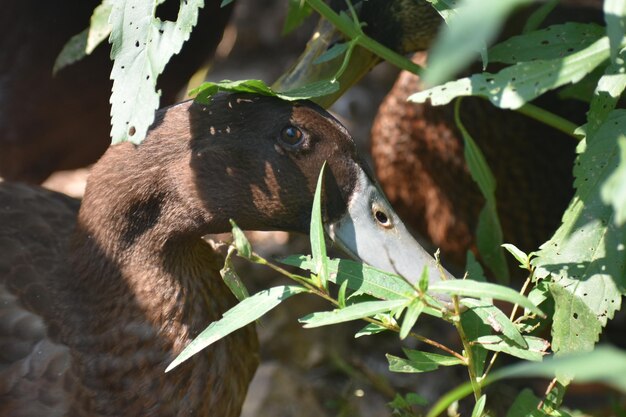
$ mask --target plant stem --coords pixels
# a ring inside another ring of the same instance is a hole
[[[549,111],[534,105],[530,103],[526,103],[521,107],[515,110],[520,113],[539,121],[560,131],[574,138],[579,142],[580,138],[573,133],[577,129],[577,125],[568,120]]]
[[[420,75],[423,71],[422,67],[414,63],[410,60],[388,48],[380,43],[364,34],[359,26],[343,18],[332,10],[323,0],[305,0],[313,9],[330,22],[350,39],[355,40],[359,45],[399,68]]]
[[[480,398],[482,394],[480,385],[475,372],[473,353],[470,343],[466,336],[460,320],[455,320],[454,324],[461,339],[465,351],[465,355],[468,372],[472,388],[476,402]],[[453,302],[455,310],[457,316],[460,317],[460,309],[458,296],[453,296]]]

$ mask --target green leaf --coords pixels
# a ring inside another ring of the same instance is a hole
[[[539,408],[540,401],[533,393],[530,389],[523,389],[518,395],[506,414],[506,417],[545,417],[545,415]]]
[[[318,327],[350,321],[370,317],[376,314],[389,311],[406,303],[406,300],[385,300],[383,301],[372,301],[359,303],[350,305],[344,308],[331,311],[311,313],[299,319],[299,322],[304,323],[303,327],[308,328]]]
[[[578,81],[609,57],[609,51],[608,38],[604,37],[588,47],[576,53],[558,59],[524,62],[505,68],[496,74],[485,73],[477,74],[422,91],[409,96],[409,101],[422,103],[429,99],[433,105],[443,105],[448,103],[456,97],[473,95],[486,97],[497,107],[508,109],[516,109],[547,91],[554,89],[566,84]]]
[[[204,5],[204,0],[189,0],[181,2],[177,22],[163,21],[155,16],[159,0],[148,1],[142,0],[122,0],[114,2],[109,21],[112,29],[110,40],[112,46],[111,57],[114,61],[111,77],[113,84],[111,99],[111,115],[112,127],[111,134],[113,143],[128,141],[138,144],[144,139],[148,128],[154,120],[154,111],[159,107],[159,94],[155,91],[158,77],[163,71],[167,63],[173,55],[179,52],[197,21],[199,8]]]
[[[485,263],[492,271],[500,282],[505,283],[509,282],[509,273],[502,248],[503,236],[497,211],[495,194],[496,186],[496,181],[481,151],[463,124],[460,117],[460,99],[455,103],[455,122],[464,139],[464,157],[473,180],[477,183],[486,202],[479,215],[477,230],[477,245]]]
[[[368,324],[356,333],[354,337],[356,338],[364,336],[367,336],[380,333],[384,331],[387,331],[388,329],[384,327],[374,323],[368,323]]]
[[[460,302],[475,312],[477,316],[481,318],[485,324],[489,325],[494,331],[501,334],[509,339],[520,347],[524,349],[528,347],[523,337],[517,328],[501,310],[491,304],[475,299],[464,298]]]
[[[484,275],[484,271],[482,267],[478,262],[472,252],[468,250],[466,256],[466,267],[467,279],[474,281],[482,282],[486,282],[487,280]]]
[[[234,240],[234,244],[240,256],[246,259],[252,259],[252,248],[248,240],[243,232],[236,224],[231,218],[230,223],[232,228],[232,232]]]
[[[346,279],[340,286],[338,293],[337,301],[340,308],[344,308],[346,305],[346,291],[348,282]]]
[[[221,319],[211,324],[186,347],[171,364],[167,367],[166,372],[171,370],[198,352],[235,331],[253,322],[275,307],[283,301],[292,296],[300,293],[307,292],[306,288],[295,286],[279,286],[264,290],[259,292],[247,298],[226,312]]]
[[[461,324],[464,331],[465,335],[468,340],[474,340],[482,336],[489,335],[491,332],[491,327],[485,324],[475,311],[468,309],[461,314]],[[478,344],[472,344],[470,347],[471,353],[473,360],[472,362],[475,375],[483,375],[488,351]]]
[[[315,264],[315,268],[314,273],[318,276],[320,287],[326,289],[328,288],[328,279],[329,275],[328,268],[328,260],[326,252],[325,238],[321,210],[321,198],[324,170],[326,163],[325,161],[320,171],[315,191],[310,224],[310,241],[312,252],[312,257]]]
[[[457,14],[456,10],[454,8],[456,0],[427,0],[440,15],[446,23],[449,23],[453,17]]]
[[[318,64],[326,62],[334,59],[339,56],[344,54],[348,49],[350,44],[346,42],[341,43],[337,43],[327,50],[313,61],[313,64]]]
[[[618,137],[619,157],[619,164],[615,170],[611,173],[602,186],[601,191],[602,200],[607,204],[611,204],[615,213],[614,222],[617,226],[622,226],[626,221],[626,135],[622,134]]]
[[[610,44],[612,61],[615,62],[618,55],[618,52],[622,47],[625,40],[626,30],[626,0],[605,0],[603,4],[604,15],[606,24],[606,31]]]
[[[565,355],[549,358],[539,363],[522,363],[498,370],[491,375],[492,381],[508,378],[531,377],[543,377],[552,379],[556,373],[565,372],[570,372],[574,374],[574,380],[578,383],[589,383],[593,382],[606,384],[622,392],[626,392],[626,352],[610,346],[599,346],[593,352]]]
[[[486,402],[486,394],[483,394],[478,400],[475,405],[472,412],[471,417],[482,417]]]
[[[53,68],[53,75],[62,69],[67,66],[82,59],[86,56],[91,54],[96,47],[109,36],[111,29],[108,21],[112,8],[112,0],[103,0],[103,2],[95,8],[91,17],[89,27],[73,37],[66,43],[56,59]]]
[[[501,352],[523,359],[531,361],[541,361],[550,345],[546,340],[537,337],[524,335],[523,337],[529,348],[521,348],[511,343],[511,341],[500,335],[486,335],[473,340],[472,343],[480,344],[480,346],[488,350]]]
[[[492,47],[489,51],[490,61],[511,64],[528,61],[558,59],[580,51],[586,48],[604,36],[604,28],[592,23],[579,23],[569,22],[564,24],[553,25],[547,28],[521,35],[512,37]]]
[[[508,251],[518,262],[520,268],[525,269],[530,269],[530,256],[512,244],[506,243],[501,245],[504,249]]]
[[[428,404],[428,401],[423,397],[415,393],[407,393],[404,397],[397,393],[392,401],[387,404],[393,409],[406,409],[414,405],[423,406]]]
[[[528,18],[526,22],[522,31],[524,33],[528,33],[537,30],[541,25],[545,19],[553,10],[559,3],[560,0],[548,0],[536,9]]]
[[[586,136],[593,136],[597,131],[600,126],[615,107],[622,93],[626,87],[626,76],[624,64],[626,59],[626,49],[623,49],[616,60],[617,62],[612,64],[607,67],[603,75],[599,80],[593,94],[587,118],[588,122],[585,128]]]
[[[548,299],[549,295],[549,286],[548,282],[544,281],[538,281],[529,293],[527,297],[533,304],[537,306],[541,305],[544,301]],[[525,314],[529,314],[529,312],[525,310]]]
[[[220,274],[223,280],[229,288],[238,301],[242,301],[244,299],[249,297],[249,293],[245,285],[237,273],[232,262],[231,256],[234,252],[234,248],[230,246],[224,264],[223,268],[220,270]]]
[[[518,304],[543,317],[542,311],[530,302],[527,298],[510,288],[490,283],[473,281],[465,279],[466,280],[451,280],[435,282],[430,284],[431,291],[462,296],[468,296],[477,298],[488,297],[509,302],[514,304]]]
[[[424,303],[418,298],[416,298],[408,305],[407,310],[401,325],[400,334],[400,339],[405,339],[415,324],[419,317],[423,311],[424,307]]]
[[[574,167],[576,194],[563,216],[562,224],[550,240],[543,245],[532,263],[536,268],[535,276],[540,279],[551,278],[550,290],[555,300],[555,313],[552,330],[552,345],[555,352],[565,353],[592,349],[599,336],[601,329],[620,307],[622,296],[626,289],[624,239],[626,227],[616,225],[614,220],[615,214],[613,208],[602,201],[601,192],[602,186],[619,165],[620,153],[617,139],[626,133],[626,110],[620,109],[612,112],[592,137],[587,138],[579,144],[579,155]]]
[[[293,31],[296,28],[301,25],[304,20],[311,14],[312,10],[308,5],[305,0],[288,0],[288,10],[287,14],[282,31],[282,35],[286,35]]]
[[[285,100],[291,101],[307,99],[329,95],[336,93],[340,88],[340,84],[338,81],[322,80],[307,84],[303,86],[294,88],[290,90],[278,92],[277,96]]]
[[[435,354],[431,353],[408,349],[403,349],[408,358],[404,359],[390,354],[386,354],[389,364],[389,370],[393,372],[408,373],[415,373],[428,372],[437,369],[441,366],[453,366],[462,364],[462,361],[452,356]]]
[[[516,6],[529,2],[529,0],[466,0],[456,9],[457,13],[436,39],[434,44],[429,52],[429,63],[423,78],[424,82],[429,85],[434,85],[446,80],[471,62],[477,51],[482,51],[487,43],[493,39],[507,16]]]

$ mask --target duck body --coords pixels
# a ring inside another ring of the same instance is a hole
[[[229,218],[245,229],[307,232],[318,173],[326,161],[323,211],[327,223],[345,222],[347,208],[360,196],[357,172],[364,172],[351,136],[335,119],[316,105],[306,102],[290,103],[271,97],[251,95],[217,95],[210,104],[183,102],[159,112],[146,140],[139,147],[128,143],[111,147],[92,170],[82,204],[63,195],[21,184],[0,183],[0,301],[0,416],[238,416],[250,380],[258,363],[256,334],[252,326],[245,327],[201,352],[166,375],[164,369],[208,324],[220,318],[236,302],[218,274],[223,261],[202,238],[204,234],[230,231]],[[370,192],[366,197],[379,206],[385,201]],[[398,235],[397,230],[388,225],[380,230]],[[394,212],[388,211],[389,221],[396,219]]]

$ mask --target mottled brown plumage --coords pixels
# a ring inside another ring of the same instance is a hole
[[[0,417],[82,416],[237,416],[257,363],[257,338],[250,325],[198,354],[166,375],[163,369],[204,328],[234,304],[234,299],[217,274],[223,260],[200,237],[229,230],[228,218],[233,218],[246,229],[307,231],[313,192],[322,162],[327,161],[324,210],[329,220],[340,215],[355,186],[354,167],[359,165],[354,144],[346,130],[327,113],[311,103],[288,103],[275,98],[247,95],[219,95],[208,106],[188,101],[161,111],[145,142],[138,147],[128,143],[112,147],[93,168],[78,216],[78,202],[60,194],[20,184],[0,183]],[[293,148],[281,141],[284,126],[296,126],[303,134],[303,141]]]
[[[484,201],[465,164],[463,138],[455,126],[453,105],[435,107],[428,104],[408,103],[407,97],[421,88],[418,77],[409,73],[403,72],[381,105],[372,129],[372,150],[375,169],[385,192],[394,206],[407,223],[442,250],[444,260],[463,267],[467,250],[476,248],[475,234],[479,213]],[[461,106],[462,121],[483,152],[497,182],[496,196],[505,242],[511,242],[528,251],[536,249],[559,226],[561,216],[573,193],[571,172],[576,142],[573,138],[518,113],[497,109],[485,100],[477,98],[465,98]],[[538,104],[569,118],[580,119],[584,116],[584,104],[557,100],[553,95],[541,99]]]

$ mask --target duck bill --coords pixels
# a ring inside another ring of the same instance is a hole
[[[332,240],[349,255],[382,270],[395,273],[402,276],[410,282],[415,283],[420,279],[423,269],[427,270],[430,282],[434,282],[444,279],[455,279],[452,275],[437,263],[433,257],[414,239],[393,209],[376,182],[359,167],[359,177],[355,192],[348,203],[347,211],[340,219],[327,225],[327,231]]]

